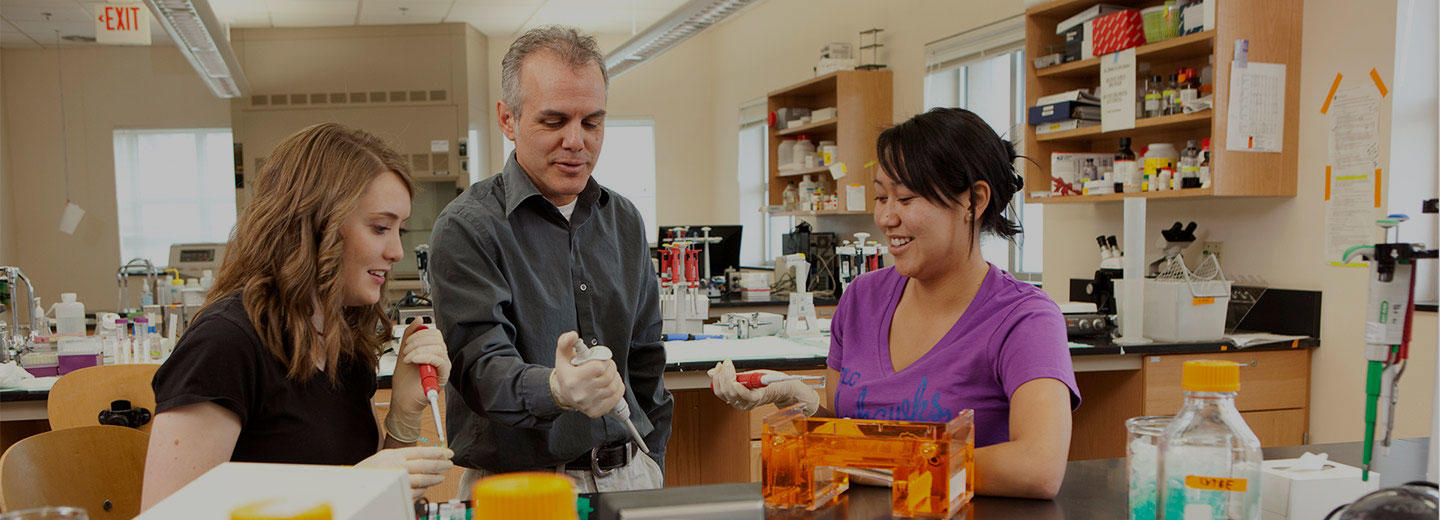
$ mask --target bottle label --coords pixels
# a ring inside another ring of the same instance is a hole
[[[1193,475],[1188,475],[1185,479],[1186,488],[1202,490],[1243,493],[1247,490],[1247,479],[1240,479],[1216,477],[1208,477]]]
[[[1132,160],[1128,160],[1122,161],[1118,160],[1114,162],[1113,181],[1121,182],[1127,185],[1135,185],[1136,162]]]

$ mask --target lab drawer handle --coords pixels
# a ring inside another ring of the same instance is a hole
[[[1253,368],[1257,366],[1258,364],[1258,360],[1254,359],[1253,359],[1249,361],[1248,366]]]

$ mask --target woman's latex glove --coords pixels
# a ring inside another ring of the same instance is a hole
[[[586,361],[577,366],[571,363],[576,355],[573,343],[578,337],[577,332],[569,331],[558,337],[555,358],[555,366],[549,378],[549,386],[552,397],[561,408],[577,410],[592,418],[604,416],[624,397],[625,387],[613,360],[609,359]]]
[[[805,416],[813,416],[818,409],[820,397],[816,391],[799,380],[782,381],[754,389],[747,388],[736,380],[736,372],[732,361],[728,359],[719,363],[707,372],[711,377],[711,385],[713,393],[724,402],[739,409],[748,410],[767,404],[775,404],[782,409],[797,403],[802,403]],[[779,372],[768,370],[751,371],[755,373],[784,374]]]
[[[413,500],[422,496],[427,488],[443,482],[446,473],[454,467],[450,459],[455,455],[450,449],[430,446],[417,446],[382,450],[356,464],[355,467],[404,469],[408,474]]]
[[[418,441],[429,401],[421,385],[419,365],[428,364],[435,367],[438,378],[438,386],[443,389],[447,381],[451,366],[448,352],[441,335],[437,330],[418,323],[412,323],[406,330],[402,338],[392,382],[391,402],[384,422],[386,433],[396,440],[406,444]]]

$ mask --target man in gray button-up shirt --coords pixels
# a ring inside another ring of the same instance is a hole
[[[525,34],[512,45],[503,62],[500,128],[517,146],[502,172],[473,185],[440,213],[431,236],[431,271],[436,318],[453,360],[447,407],[449,438],[458,465],[488,473],[555,468],[590,456],[596,447],[621,445],[631,438],[623,424],[611,417],[592,418],[581,411],[618,402],[618,395],[603,405],[579,405],[574,397],[589,390],[567,383],[563,374],[574,367],[555,369],[557,337],[574,330],[587,345],[607,345],[613,352],[614,368],[594,362],[583,365],[605,366],[607,377],[618,376],[631,417],[658,468],[662,468],[674,402],[663,384],[664,357],[656,275],[650,260],[644,224],[634,204],[590,178],[603,136],[606,78],[594,41],[568,29],[544,28]]]

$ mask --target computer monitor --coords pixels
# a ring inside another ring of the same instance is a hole
[[[727,267],[740,267],[741,236],[742,226],[738,225],[710,225],[709,236],[722,238],[721,242],[709,244],[710,258],[710,268],[709,277],[722,276]],[[672,239],[670,229],[677,227],[689,227],[686,237],[691,238],[698,238],[702,236],[701,225],[678,226],[674,225],[659,226],[659,242],[656,246],[662,248],[668,245]],[[703,267],[703,252],[701,262]]]

